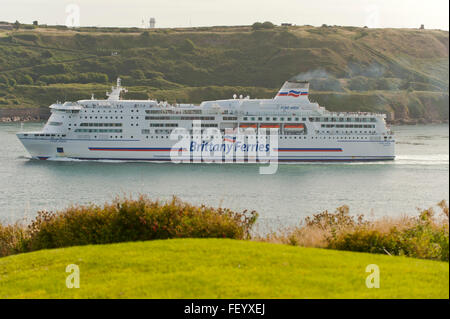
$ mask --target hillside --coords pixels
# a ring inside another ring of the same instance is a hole
[[[39,251],[0,258],[0,298],[449,298],[449,272],[448,263],[403,257],[348,252],[246,241],[225,239],[176,239],[103,245],[85,246]],[[78,264],[80,272],[80,289],[66,289],[66,267],[70,264]],[[380,270],[380,288],[368,289],[365,284],[367,275],[366,268],[368,264],[377,264]]]
[[[63,27],[36,27],[23,25],[17,30],[0,30],[0,108],[45,107],[57,100],[73,100],[90,97],[92,93],[101,98],[118,76],[122,77],[123,83],[129,90],[127,97],[143,99],[152,98],[174,102],[199,102],[206,99],[229,98],[235,93],[261,98],[272,97],[285,80],[293,77],[311,81],[312,99],[332,110],[387,112],[390,121],[448,121],[449,53],[449,35],[447,31],[406,29],[374,29],[350,27],[325,27],[299,26],[254,30],[250,27],[223,27],[143,30],[139,29],[93,28],[67,29]]]

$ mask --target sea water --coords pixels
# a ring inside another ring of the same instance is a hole
[[[73,204],[103,203],[121,195],[134,196],[145,194],[154,199],[166,200],[176,196],[191,203],[225,207],[238,211],[255,210],[259,213],[259,223],[263,228],[296,225],[302,218],[326,210],[333,211],[341,205],[348,205],[352,214],[362,213],[371,216],[395,216],[403,214],[416,215],[418,208],[427,208],[449,198],[449,125],[394,126],[396,144],[396,160],[386,162],[354,163],[310,163],[280,164],[276,173],[272,175],[259,175],[259,164],[188,164],[66,160],[52,161],[32,160],[14,133],[22,130],[40,130],[44,123],[0,124],[0,144],[2,148],[0,155],[0,221],[7,222],[33,218],[39,210],[55,211]]]

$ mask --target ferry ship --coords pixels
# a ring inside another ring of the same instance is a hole
[[[171,104],[154,100],[123,100],[120,96],[124,90],[119,79],[105,99],[90,99],[74,102],[56,103],[50,106],[51,115],[41,132],[19,132],[17,136],[33,159],[45,160],[63,157],[72,159],[93,160],[156,161],[171,161],[171,152],[178,142],[170,137],[174,130],[184,129],[192,136],[194,123],[201,121],[200,130],[214,129],[225,136],[223,143],[237,144],[235,135],[228,138],[226,133],[250,129],[258,130],[269,129],[276,132],[276,143],[268,144],[266,151],[271,151],[279,162],[324,161],[371,161],[394,160],[395,141],[392,132],[386,123],[384,114],[353,112],[331,112],[308,99],[309,82],[286,81],[273,99],[255,99],[234,95],[232,99],[209,101],[204,101],[200,105],[188,104]],[[208,142],[201,141],[202,149]],[[192,152],[195,143],[191,142],[190,147]],[[245,148],[245,141],[239,145]]]

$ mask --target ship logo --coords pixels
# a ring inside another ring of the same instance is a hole
[[[223,139],[226,142],[235,143],[236,141],[236,137],[234,136],[225,135]]]
[[[304,92],[300,91],[291,90],[287,92],[280,92],[279,91],[278,96],[290,96],[295,97],[304,96],[308,95],[308,92]]]

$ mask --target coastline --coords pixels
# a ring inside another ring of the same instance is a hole
[[[24,122],[45,121],[50,117],[50,110],[48,107],[44,107],[30,108],[23,107],[19,108],[0,108],[0,123],[19,122]]]

